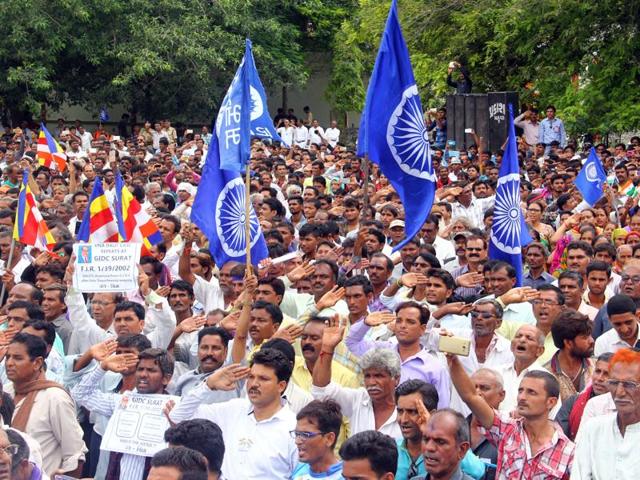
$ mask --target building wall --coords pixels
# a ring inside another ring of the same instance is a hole
[[[330,60],[325,54],[311,54],[308,58],[309,77],[305,86],[299,89],[287,88],[287,108],[293,108],[296,116],[303,116],[303,106],[309,106],[314,116],[322,126],[328,126],[330,121],[335,119],[344,126],[344,116],[332,110],[325,96],[329,84],[330,74]],[[98,111],[93,112],[76,105],[64,105],[57,111],[50,109],[47,113],[48,122],[46,126],[54,128],[58,118],[63,118],[70,124],[77,119],[90,128],[98,124]],[[269,108],[272,118],[276,113],[278,108],[283,106],[283,93],[282,88],[273,89],[266,85]],[[108,129],[115,129],[117,123],[126,109],[123,105],[108,106],[110,121],[106,124]],[[348,113],[348,127],[359,125],[359,113]]]

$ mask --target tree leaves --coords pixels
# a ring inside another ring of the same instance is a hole
[[[453,59],[462,59],[468,64],[476,92],[510,90],[518,91],[523,102],[538,104],[542,108],[550,102],[556,105],[570,132],[579,133],[590,131],[603,133],[628,131],[640,127],[639,103],[640,99],[640,44],[637,19],[640,15],[640,1],[606,0],[587,2],[579,0],[415,0],[403,0],[398,4],[403,32],[411,53],[416,78],[425,106],[441,105],[445,94],[451,91],[445,84],[447,64]],[[360,60],[362,64],[348,66],[353,71],[362,70],[366,75],[371,71],[390,1],[362,0],[360,9],[343,25],[341,31],[349,32],[348,38],[356,40],[352,46],[363,54],[346,57],[349,63]],[[338,107],[357,90],[353,88],[355,80],[343,84],[337,76],[334,82],[343,88],[333,89],[333,104]],[[334,55],[334,73],[343,71],[343,58]],[[364,97],[364,93],[360,99],[349,99],[350,104],[358,104]]]

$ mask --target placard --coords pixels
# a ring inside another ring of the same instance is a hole
[[[167,446],[164,440],[164,433],[171,425],[162,411],[169,399],[179,403],[180,397],[167,395],[143,394],[125,392],[115,410],[108,423],[100,448],[104,450],[141,456],[150,457]]]
[[[138,264],[140,256],[141,243],[112,243],[90,244],[74,244],[75,262],[75,268],[73,278],[73,287],[83,292],[127,292],[136,290],[138,286]]]

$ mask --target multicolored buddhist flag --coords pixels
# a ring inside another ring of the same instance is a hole
[[[103,189],[101,179],[96,177],[92,193],[89,200],[89,204],[84,214],[79,231],[76,237],[78,241],[90,243],[119,242],[119,234],[118,225],[113,215]]]
[[[14,230],[13,235],[14,239],[26,245],[30,245],[42,250],[53,252],[53,247],[56,242],[41,214],[39,210],[34,196],[28,184],[28,172],[24,170],[22,183],[18,199],[18,203],[14,225]]]
[[[42,122],[37,143],[37,157],[39,164],[51,169],[56,169],[61,172],[66,169],[66,165],[67,157],[64,151],[43,124]]]
[[[119,171],[116,171],[115,188],[116,186],[115,207],[115,213],[121,240],[125,242],[138,242],[143,244],[142,253],[147,254],[152,246],[162,242],[162,235],[148,213],[142,207],[126,186]]]

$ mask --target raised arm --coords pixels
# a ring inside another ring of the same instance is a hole
[[[244,293],[245,297],[242,304],[242,308],[238,322],[236,333],[234,337],[231,355],[232,361],[234,363],[241,363],[244,359],[246,355],[246,346],[249,327],[252,301],[257,287],[257,279],[252,273],[248,273],[245,279],[245,289]]]
[[[344,335],[345,327],[341,326],[338,314],[334,316],[329,321],[329,325],[324,329],[320,355],[315,364],[312,374],[313,385],[317,387],[326,387],[331,381],[331,368],[335,349],[342,340]]]
[[[495,415],[494,411],[481,396],[477,394],[475,386],[465,371],[457,356],[447,354],[447,360],[449,367],[452,382],[460,397],[467,405],[479,422],[484,428],[489,429],[493,424]]]

